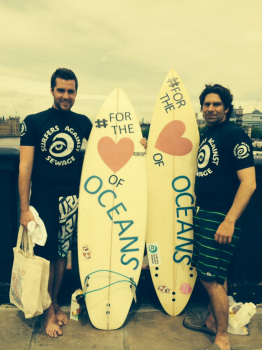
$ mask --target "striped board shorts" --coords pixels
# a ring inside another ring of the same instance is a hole
[[[241,220],[237,220],[235,224],[235,228],[231,244],[220,244],[215,241],[214,236],[219,226],[223,221],[227,213],[225,212],[215,212],[203,210],[197,207],[193,217],[194,229],[194,244],[192,260],[192,266],[196,268],[200,279],[207,282],[212,282],[216,281],[220,284],[224,284],[227,273],[228,264],[231,262],[235,248],[239,240],[241,232]]]

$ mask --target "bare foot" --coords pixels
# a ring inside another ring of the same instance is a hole
[[[55,313],[58,324],[60,327],[64,325],[67,325],[68,321],[67,315],[62,311],[57,303],[54,303],[54,305]]]
[[[53,338],[57,338],[58,335],[62,335],[63,333],[58,324],[56,317],[54,306],[52,303],[48,309],[44,311],[44,326],[46,334]]]
[[[224,337],[224,339],[222,338],[223,339],[219,338],[221,339],[216,339],[215,342],[221,349],[222,350],[229,350],[231,349],[229,341],[227,337]]]

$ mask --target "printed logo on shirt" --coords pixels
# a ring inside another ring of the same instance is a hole
[[[215,144],[215,142],[212,138],[208,139],[206,138],[201,142],[200,146],[197,159],[198,159],[198,170],[196,174],[196,176],[200,177],[207,176],[212,173],[213,173],[213,170],[209,167],[214,163],[217,167],[219,163],[219,156],[217,148]]]
[[[53,138],[52,142],[53,142],[49,149],[49,153],[53,156],[58,158],[65,157],[71,154],[74,149],[74,142],[71,136],[65,133],[59,133]]]
[[[209,145],[205,144],[204,147],[203,145],[199,151],[198,158],[198,168],[202,168],[206,167],[209,162],[211,151]]]
[[[20,135],[21,137],[24,136],[27,130],[27,128],[25,122],[23,121],[20,125]]]
[[[59,129],[58,125],[55,126],[46,131],[41,141],[41,151],[49,153],[46,158],[45,158],[48,162],[57,166],[61,166],[68,165],[75,161],[75,157],[71,154],[74,150],[79,152],[81,147],[81,140],[78,135],[73,129],[66,126],[64,130]]]
[[[234,148],[234,156],[238,159],[243,159],[249,156],[250,152],[250,148],[248,144],[244,142],[243,142],[239,145],[238,143]]]

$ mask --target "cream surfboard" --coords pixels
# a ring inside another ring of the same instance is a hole
[[[148,180],[148,215],[147,236],[146,240],[150,270],[155,289],[162,306],[168,314],[174,316],[179,314],[185,307],[190,297],[196,278],[196,270],[191,265],[191,261],[193,246],[193,233],[192,218],[195,201],[194,190],[194,181],[195,177],[197,152],[199,144],[199,135],[195,115],[187,92],[183,83],[177,73],[171,68],[162,86],[157,100],[149,133],[147,156]]]
[[[145,242],[147,211],[147,182],[145,149],[140,143],[142,136],[140,126],[133,108],[127,97],[121,89],[117,88],[109,96],[104,103],[94,123],[85,155],[81,178],[79,204],[78,235],[78,257],[80,274],[82,286],[87,291],[85,298],[87,308],[91,322],[98,329],[110,330],[120,328],[125,320],[133,299],[135,287],[138,282],[141,271]]]

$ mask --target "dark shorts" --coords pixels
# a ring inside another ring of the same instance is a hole
[[[40,246],[36,244],[34,250],[35,255],[40,256],[52,262],[58,257],[66,257],[73,243],[77,227],[77,219],[78,197],[77,195],[73,195],[65,197],[52,196],[48,195],[36,195],[32,194],[30,201],[30,205],[34,207],[39,214],[39,216],[43,221],[45,225],[47,233],[47,240],[45,246]]]
[[[212,282],[216,281],[223,286],[227,273],[228,264],[232,261],[233,254],[240,237],[241,231],[241,220],[237,220],[231,244],[220,244],[215,241],[214,236],[219,226],[223,221],[226,215],[226,212],[212,212],[199,209],[195,214],[193,218],[194,228],[194,246],[192,260],[192,266],[197,268],[198,276],[201,279],[207,282]]]

